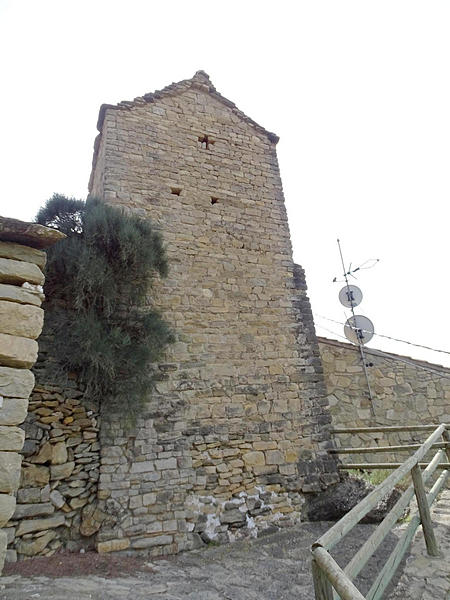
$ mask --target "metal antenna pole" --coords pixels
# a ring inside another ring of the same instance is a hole
[[[367,384],[371,410],[372,416],[376,417],[375,416],[374,404],[374,400],[372,394],[364,352],[363,345],[361,341],[360,336],[356,330],[357,336],[359,349],[361,357],[363,368]],[[356,324],[354,309],[348,280],[347,271],[345,267],[340,241],[341,240],[337,239],[338,246],[343,270],[345,281],[347,288],[347,294],[350,302],[350,306],[353,318]]]

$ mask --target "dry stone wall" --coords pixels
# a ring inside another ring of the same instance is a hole
[[[450,369],[434,364],[426,363],[403,356],[387,355],[366,347],[369,378],[374,398],[374,408],[375,416],[372,415],[368,398],[366,381],[358,349],[353,345],[318,337],[334,427],[351,427],[431,424],[450,421]],[[336,437],[336,444],[345,447],[363,447],[369,445],[394,445],[422,441],[428,435],[421,432],[399,432],[386,434],[341,434]],[[390,458],[402,462],[406,459],[405,453],[389,454],[366,454],[357,454],[345,457],[345,462],[384,462]]]
[[[0,217],[0,527],[4,527],[16,509],[16,495],[21,475],[21,454],[25,433],[19,426],[27,416],[28,398],[34,385],[34,376],[29,369],[37,359],[38,346],[36,339],[40,334],[43,324],[43,312],[41,305],[43,299],[42,286],[44,282],[43,268],[45,264],[45,252],[41,249],[50,245],[64,236],[45,227],[2,217]],[[2,528],[0,532],[0,573],[4,563],[9,531]]]
[[[6,527],[9,543],[7,560],[13,561],[35,556],[50,556],[60,548],[74,551],[94,547],[94,535],[100,526],[96,504],[99,467],[98,415],[93,409],[89,409],[83,393],[73,380],[61,385],[40,382],[42,378],[39,367],[46,359],[46,353],[42,352],[35,371],[37,382],[30,397],[28,413],[22,428],[26,435],[22,454],[22,471],[15,512]]]
[[[119,420],[102,415],[99,497],[110,520],[98,534],[98,550],[144,550],[153,554],[175,552],[209,539],[223,540],[253,534],[258,528],[300,520],[305,494],[323,489],[338,479],[335,462],[327,456],[330,420],[319,354],[302,270],[294,265],[275,147],[277,139],[238,110],[235,105],[218,94],[205,73],[199,71],[193,79],[170,86],[165,90],[101,109],[90,186],[91,194],[117,207],[151,219],[165,236],[170,267],[170,276],[159,284],[152,300],[175,329],[177,341],[168,352],[165,362],[156,366],[160,378],[134,432],[127,431]]]

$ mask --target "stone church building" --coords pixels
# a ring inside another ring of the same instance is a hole
[[[152,301],[176,331],[177,340],[159,368],[161,376],[146,413],[138,418],[136,431],[130,436],[116,420],[102,419],[102,462],[98,494],[107,518],[98,535],[98,550],[149,549],[153,552],[173,552],[194,546],[198,538],[226,540],[271,524],[295,521],[301,517],[304,493],[320,491],[338,480],[335,461],[327,455],[330,419],[321,364],[302,268],[294,264],[276,150],[277,136],[265,130],[216,91],[207,74],[200,70],[194,77],[130,101],[101,106],[90,183],[90,195],[149,219],[162,231],[171,268],[167,279],[159,283]]]

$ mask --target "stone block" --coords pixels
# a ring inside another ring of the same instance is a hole
[[[104,542],[99,542],[97,545],[97,553],[105,553],[118,551],[125,550],[130,547],[130,540],[127,538],[123,538],[121,539],[115,539]]]
[[[20,503],[39,503],[41,500],[41,492],[40,488],[36,487],[31,487],[27,488],[19,488],[17,495],[17,501]]]
[[[7,494],[16,492],[19,486],[20,480],[22,456],[15,452],[0,452],[0,493],[5,493]]]
[[[17,504],[15,510],[13,518],[15,520],[31,517],[41,516],[45,516],[53,514],[56,508],[50,503],[34,503],[32,504]]]
[[[7,535],[4,531],[0,530],[0,575],[3,569],[6,557],[7,547]]]
[[[0,425],[16,425],[20,424],[25,420],[28,410],[28,404],[29,402],[27,398],[6,398],[0,398]]]
[[[0,257],[4,258],[13,259],[25,262],[36,264],[40,269],[44,269],[46,262],[46,255],[45,251],[36,249],[29,246],[26,246],[12,242],[8,242],[0,241]]]
[[[21,487],[25,488],[30,487],[43,487],[49,482],[50,476],[49,468],[44,466],[39,466],[31,465],[22,468],[22,472]]]
[[[16,537],[20,537],[28,533],[46,530],[55,528],[64,525],[65,521],[65,517],[62,515],[55,515],[52,517],[40,519],[32,519],[24,520],[20,522],[16,533]]]
[[[34,386],[34,376],[32,372],[28,370],[0,366],[0,396],[15,398],[23,398],[28,399]]]
[[[147,493],[142,496],[142,503],[145,507],[146,506],[152,505],[156,503],[156,494],[152,493]]]
[[[173,539],[171,535],[159,535],[161,536],[150,537],[146,537],[148,538],[143,537],[131,540],[131,547],[135,549],[144,549],[152,547],[159,546],[167,545],[172,543]]]
[[[263,452],[261,451],[251,451],[253,452],[249,452],[242,455],[242,459],[244,460],[245,464],[249,466],[258,465],[265,465],[265,457]]]
[[[0,332],[11,335],[34,339],[38,337],[42,331],[44,316],[44,312],[42,308],[36,306],[19,304],[0,300]]]
[[[16,504],[16,500],[15,496],[1,493],[0,496],[0,527],[4,527],[9,520],[13,514],[15,509]]]
[[[37,361],[38,345],[36,341],[28,338],[12,335],[0,333],[0,364],[6,366],[22,368],[30,368]]]
[[[25,431],[19,427],[13,426],[0,426],[0,451],[16,452],[20,452],[22,449],[25,437]]]
[[[17,562],[17,554],[16,550],[11,549],[7,549],[6,553],[6,557],[5,562],[9,563],[13,563]]]
[[[42,272],[36,264],[4,258],[0,258],[0,283],[14,284],[19,286],[26,282],[42,286],[44,283],[44,276]]]
[[[277,465],[284,464],[284,453],[278,450],[269,450],[265,452],[266,458],[266,463],[269,465]]]
[[[133,473],[142,473],[154,471],[154,467],[153,462],[149,461],[144,461],[140,462],[132,463],[130,472]]]
[[[34,556],[41,553],[47,546],[51,541],[57,537],[57,533],[54,531],[49,531],[43,535],[33,539],[31,541],[25,540],[20,540],[17,544],[16,549],[19,554],[27,556]]]
[[[63,507],[65,503],[65,499],[59,491],[55,489],[51,492],[50,493],[50,500],[55,507],[59,509]]]
[[[64,464],[58,465],[52,465],[50,468],[50,478],[53,482],[53,480],[59,480],[69,478],[72,473],[76,464],[72,461]]]
[[[60,465],[66,463],[68,458],[68,454],[66,446],[64,442],[58,442],[52,445],[51,460],[51,465]]]
[[[155,467],[157,470],[161,470],[176,469],[177,467],[177,463],[176,458],[169,458],[165,459],[155,460]]]
[[[11,302],[16,302],[22,304],[28,304],[37,306],[41,306],[44,295],[43,293],[30,289],[13,285],[0,283],[0,300],[5,300]]]

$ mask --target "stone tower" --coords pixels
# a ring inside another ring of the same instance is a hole
[[[277,136],[262,128],[216,91],[207,74],[200,70],[193,78],[118,105],[101,106],[89,193],[109,203],[152,219],[164,236],[170,264],[169,278],[159,283],[153,301],[176,331],[177,341],[170,349],[164,364],[157,365],[162,376],[133,432],[126,432],[115,419],[103,424],[102,461],[99,497],[108,516],[98,536],[98,550],[146,549],[151,553],[172,553],[209,539],[229,540],[243,533],[252,534],[269,523],[299,520],[305,493],[319,491],[338,479],[335,462],[327,457],[329,416],[320,358],[302,269],[294,264],[276,150]]]

